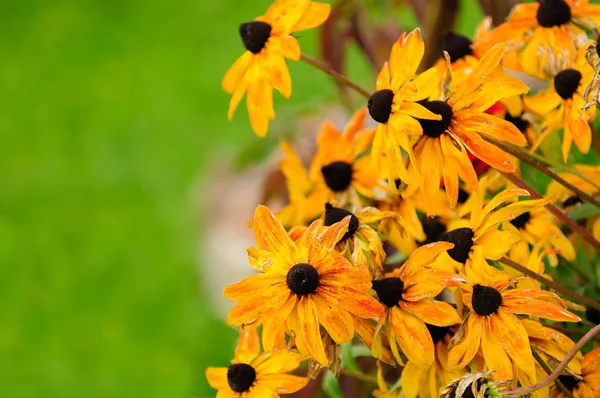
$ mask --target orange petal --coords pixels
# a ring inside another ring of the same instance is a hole
[[[291,394],[300,390],[306,386],[310,380],[309,378],[285,374],[261,374],[257,376],[255,383],[258,385],[263,386],[272,391],[275,391],[280,394]]]
[[[265,351],[269,351],[273,350],[284,329],[285,322],[290,313],[295,307],[297,300],[297,295],[293,294],[290,294],[284,304],[278,310],[264,316],[262,320],[262,337],[263,347]]]
[[[527,290],[515,289],[510,291],[503,293],[503,301],[500,307],[506,311],[518,314],[526,314],[540,317],[557,321],[576,322],[580,321],[579,317],[571,313],[561,306],[542,299],[546,297],[559,298],[551,293],[540,290]]]
[[[493,370],[492,376],[498,380],[509,380],[513,378],[513,368],[511,360],[502,346],[496,339],[491,331],[490,324],[490,319],[495,317],[496,315],[491,316],[493,317],[484,317],[484,326],[481,344],[481,348],[486,366],[489,370]],[[533,366],[533,362],[531,362],[531,366]]]
[[[227,368],[222,368],[208,367],[205,372],[209,385],[213,388],[218,390],[225,389],[230,389],[227,380]]]
[[[241,325],[250,323],[260,318],[265,314],[275,310],[287,301],[288,296],[291,294],[287,287],[283,289],[281,288],[274,288],[263,289],[264,295],[258,295],[242,301],[234,306],[230,311],[227,318],[227,323],[231,325]]]
[[[398,343],[400,347],[409,360],[422,367],[429,367],[434,361],[434,348],[432,340],[428,330],[424,322],[415,316],[410,314],[396,306],[391,309],[391,320]]]
[[[256,295],[263,295],[265,288],[271,286],[285,282],[285,278],[281,275],[272,273],[263,273],[259,274],[255,274],[229,286],[225,287],[223,292],[224,296],[234,301],[240,301]]]
[[[511,162],[509,156],[504,151],[482,139],[478,133],[472,132],[453,125],[452,130],[466,146],[471,153],[486,163],[499,170],[506,172],[513,172],[517,169]]]
[[[515,364],[531,378],[535,378],[535,362],[531,350],[528,337],[527,332],[520,320],[514,315],[499,309],[490,319],[490,324],[491,332],[494,337],[505,350]]]
[[[390,68],[392,75],[392,85],[397,89],[406,81],[413,76],[416,72],[424,54],[424,43],[420,34],[420,29],[417,28],[405,36],[401,36],[399,40],[393,45],[390,57]]]
[[[302,340],[308,354],[319,363],[324,366],[328,366],[328,361],[321,338],[319,324],[313,301],[305,295],[299,299],[298,308],[299,324],[300,330],[295,330],[295,337]]]
[[[308,262],[318,270],[322,263],[328,263],[328,260],[332,258],[330,254],[338,243],[348,230],[348,228],[351,216],[347,216],[341,221],[332,225],[316,236],[314,240],[308,243]],[[322,221],[318,220],[312,223],[319,223]]]
[[[435,242],[420,247],[415,250],[406,261],[403,266],[400,273],[400,277],[403,281],[410,275],[425,266],[433,262],[439,254],[453,248],[454,244],[447,242]]]
[[[260,351],[260,347],[258,335],[256,329],[257,325],[253,325],[242,328],[240,335],[239,341],[235,351],[235,358],[238,362],[250,364],[255,358],[259,356]]]
[[[367,318],[378,317],[382,315],[384,311],[384,309],[380,302],[367,294],[352,287],[348,286],[337,286],[334,288],[326,286],[319,286],[316,293],[321,295],[335,299],[339,302],[340,307],[361,318]]]
[[[282,273],[286,273],[289,268],[296,264],[295,258],[296,246],[290,238],[282,225],[266,206],[259,205],[256,210],[254,216],[254,221],[253,226],[255,239],[258,249],[269,251],[276,257],[278,268]]]
[[[354,334],[354,329],[353,318],[346,310],[340,309],[335,306],[335,302],[330,302],[317,294],[312,296],[320,324],[325,328],[333,340],[338,344],[340,344],[351,340]]]
[[[303,360],[307,358],[303,355],[295,351],[279,350],[275,350],[264,354],[263,354],[252,363],[253,366],[258,374],[268,374],[285,373],[293,371],[298,368]]]
[[[481,342],[483,331],[483,318],[474,313],[470,313],[468,317],[463,323],[460,328],[453,337],[449,344],[448,365],[451,368],[463,368],[467,366],[475,356],[479,348]]]
[[[450,304],[432,299],[423,299],[423,300],[412,302],[402,300],[398,303],[402,309],[416,316],[425,322],[425,323],[437,326],[450,326],[461,323],[461,319],[455,309]]]
[[[445,288],[459,285],[466,281],[461,277],[453,273],[439,269],[431,269],[425,268],[411,274],[404,282],[404,287],[403,298],[408,301],[417,301],[429,297],[434,297],[440,293]]]

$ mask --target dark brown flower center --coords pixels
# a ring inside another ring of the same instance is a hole
[[[446,230],[446,225],[442,223],[439,217],[428,217],[426,216],[421,219],[422,228],[426,236],[426,241],[422,244],[426,244],[438,241],[441,234],[443,234]]]
[[[454,62],[468,55],[472,55],[472,47],[471,49],[472,41],[468,38],[454,32],[447,32],[442,41],[442,50],[448,52],[451,62]]]
[[[290,268],[286,277],[286,282],[289,289],[294,293],[301,296],[309,295],[315,292],[319,284],[319,275],[316,269],[312,266],[306,263],[299,263]]]
[[[404,288],[404,283],[400,278],[396,277],[390,277],[379,280],[374,280],[372,284],[373,284],[373,288],[382,303],[389,307],[392,307],[398,304],[398,302],[402,299],[402,295]]]
[[[445,101],[423,101],[421,104],[430,111],[435,114],[442,116],[442,120],[436,121],[437,120],[418,119],[423,129],[423,133],[429,137],[436,138],[442,135],[447,130],[451,123],[453,114],[452,108]]]
[[[264,47],[270,36],[272,28],[270,24],[260,21],[252,21],[240,25],[239,32],[244,45],[247,50],[257,55]]]
[[[325,226],[330,226],[336,223],[341,221],[348,216],[351,216],[349,225],[348,230],[345,235],[341,238],[340,242],[341,242],[353,236],[357,230],[359,226],[359,221],[357,217],[352,213],[344,209],[335,207],[328,202],[325,206],[325,218],[324,222]]]
[[[570,391],[573,391],[580,381],[574,377],[570,375],[562,375],[558,376],[558,379],[565,387],[567,389]]]
[[[443,326],[443,327],[427,324],[426,325],[427,329],[428,329],[434,344],[435,344],[444,338],[445,335],[449,332],[450,328],[447,326]]]
[[[443,233],[439,236],[439,240],[449,242],[454,244],[454,248],[448,250],[448,255],[456,261],[464,264],[467,260],[471,249],[473,245],[473,241],[474,233],[472,229],[468,228],[461,228]]]
[[[558,73],[554,78],[554,85],[556,93],[563,99],[570,99],[574,95],[578,88],[580,84],[582,78],[582,74],[578,70],[572,69],[567,69]]]
[[[585,314],[587,320],[596,325],[600,324],[600,311],[592,307],[587,306]]]
[[[514,125],[523,133],[526,131],[529,125],[529,122],[523,119],[521,115],[517,117],[512,117],[508,111],[505,115],[504,119]]]
[[[352,165],[349,163],[341,161],[336,161],[322,167],[321,170],[323,176],[326,184],[332,191],[339,192],[345,191],[351,184],[353,172]]]
[[[230,387],[234,392],[241,393],[248,391],[253,384],[256,378],[256,373],[255,369],[251,366],[247,364],[243,363],[239,363],[230,365],[227,370],[227,380]]]
[[[468,200],[469,196],[470,196],[468,192],[467,192],[461,188],[459,188],[458,195],[458,203],[461,204],[465,203]]]
[[[576,204],[584,202],[576,195],[575,195],[566,199],[562,204],[562,205],[564,208],[572,206]]]
[[[502,296],[497,290],[491,287],[477,284],[473,285],[472,302],[472,307],[477,314],[481,316],[486,316],[494,314],[499,308],[502,303]]]
[[[523,229],[527,224],[529,221],[531,217],[530,212],[526,212],[509,221],[512,225],[519,229]]]
[[[371,116],[376,122],[381,123],[387,123],[392,111],[392,107],[394,95],[393,91],[389,89],[385,89],[374,92],[368,101],[368,109]]]
[[[570,6],[563,0],[546,0],[540,1],[540,5],[537,11],[536,18],[539,25],[546,28],[563,25],[570,21],[572,16]]]

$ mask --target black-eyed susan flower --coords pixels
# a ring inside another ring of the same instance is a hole
[[[580,376],[566,375],[562,375],[558,377],[565,387],[570,391],[574,398],[590,398],[600,396],[600,348],[596,348],[585,355],[581,360],[582,371]],[[551,392],[550,397],[553,398],[565,398],[565,396],[556,386]]]
[[[498,380],[514,379],[513,364],[521,370],[534,383],[536,376],[533,356],[531,351],[527,332],[522,322],[515,314],[530,315],[557,321],[576,322],[580,319],[565,309],[562,300],[555,294],[539,289],[530,289],[510,288],[517,281],[488,265],[465,267],[465,278],[468,282],[460,287],[462,300],[467,309],[467,314],[460,328],[450,342],[448,361],[450,367],[462,368],[468,365],[480,349],[487,369],[495,371],[492,377]]]
[[[223,78],[222,87],[226,92],[232,94],[228,115],[230,120],[242,97],[246,94],[249,117],[252,128],[256,134],[262,137],[266,135],[269,123],[275,116],[273,105],[273,89],[277,89],[286,99],[291,96],[291,79],[285,59],[298,60],[301,54],[299,43],[291,34],[321,25],[328,18],[331,8],[329,4],[304,0],[296,1],[276,0],[263,16],[257,18],[253,21],[241,24],[239,32],[246,51],[232,66]]]
[[[528,261],[530,253],[530,246],[541,244],[545,249],[555,248],[561,256],[570,261],[575,260],[575,249],[573,245],[560,229],[560,222],[543,206],[550,201],[548,200],[534,207],[511,220],[503,224],[503,229],[509,231],[520,234],[521,238],[510,250],[510,258],[522,265]],[[548,252],[551,265],[558,266],[558,259],[555,252]]]
[[[368,109],[371,116],[378,124],[371,150],[376,167],[392,183],[396,177],[408,182],[408,176],[404,162],[402,148],[409,153],[412,146],[411,137],[418,137],[423,131],[417,119],[426,119],[441,120],[440,116],[433,113],[416,102],[429,97],[440,83],[438,68],[432,68],[417,76],[416,72],[424,54],[424,44],[418,28],[407,34],[403,33],[393,46],[390,54],[389,61],[385,63],[377,78],[376,91],[370,98],[368,102]]]
[[[527,211],[538,206],[543,200],[529,200],[512,203],[504,207],[499,207],[505,202],[513,200],[520,196],[530,196],[526,190],[515,188],[505,189],[485,204],[485,181],[481,182],[477,190],[472,194],[473,198],[470,207],[470,219],[455,219],[448,226],[448,230],[439,236],[439,240],[450,242],[454,244],[454,248],[446,253],[442,253],[434,265],[443,269],[459,271],[469,262],[479,265],[487,264],[486,259],[497,260],[506,254],[520,239],[519,234],[511,231],[497,229],[505,221],[512,220]]]
[[[249,327],[241,330],[239,343],[235,352],[235,358],[227,368],[220,368],[210,367],[206,369],[206,374],[209,384],[218,391],[217,398],[248,398],[279,397],[279,394],[291,394],[303,388],[310,379],[288,374],[298,368],[304,358],[300,353],[286,350],[276,350],[260,354],[259,338],[254,327]]]
[[[526,107],[536,114],[544,117],[544,121],[541,126],[542,131],[532,149],[536,149],[549,134],[563,128],[564,134],[562,144],[562,154],[566,163],[573,141],[581,153],[587,153],[590,147],[592,134],[589,123],[595,116],[595,108],[582,110],[587,101],[583,96],[586,83],[592,79],[594,72],[585,60],[584,51],[580,50],[573,66],[561,69],[555,76],[550,87],[524,99]]]
[[[452,244],[445,242],[438,242],[423,246],[414,251],[402,267],[384,275],[384,278],[373,281],[373,288],[380,302],[385,305],[385,311],[379,320],[376,332],[377,336],[372,346],[373,355],[377,358],[381,358],[382,335],[377,333],[383,329],[388,340],[391,351],[398,363],[403,363],[402,359],[398,350],[398,345],[407,358],[416,365],[428,368],[434,363],[434,344],[426,324],[438,326],[450,326],[460,322],[457,312],[450,304],[433,299],[445,288],[459,285],[464,280],[457,275],[443,270],[426,268],[442,252],[452,248]]]
[[[502,42],[512,43],[512,51],[518,51],[523,48],[521,63],[524,71],[529,74],[541,78],[553,76],[559,71],[567,67],[587,37],[586,33],[581,27],[593,30],[600,22],[600,5],[588,4],[588,0],[546,0],[544,1],[516,5],[511,12],[506,22],[489,32],[485,39],[493,43]]]
[[[503,392],[509,389],[509,382],[498,382],[491,380],[490,376],[492,372],[479,373],[471,373],[454,380],[443,388],[440,398],[462,398],[466,397],[487,398],[501,398]]]
[[[262,323],[262,340],[265,351],[272,350],[278,337],[285,331],[290,331],[300,352],[308,355],[325,367],[329,362],[324,349],[319,324],[323,327],[334,341],[339,344],[352,339],[354,332],[353,316],[365,318],[377,317],[383,314],[383,306],[365,292],[372,287],[368,268],[352,266],[341,254],[334,250],[335,246],[347,232],[351,216],[328,228],[324,228],[321,220],[314,221],[296,243],[292,240],[276,217],[264,206],[259,206],[255,212],[253,227],[257,248],[248,248],[250,266],[262,272],[225,288],[224,295],[238,303],[231,309],[227,319],[228,323],[239,326],[252,323]]]
[[[448,343],[452,337],[453,331],[457,329],[446,326],[442,327],[426,324],[435,346],[435,363],[427,368],[420,367],[409,361],[404,368],[401,376],[403,391],[406,398],[438,398],[439,384],[446,385],[466,373],[466,369],[449,369],[447,364],[448,352]]]
[[[452,88],[445,100],[427,101],[422,105],[433,113],[441,116],[441,120],[419,120],[423,133],[422,137],[413,148],[415,172],[421,177],[412,176],[409,180],[420,179],[422,192],[429,197],[435,195],[439,188],[440,181],[443,181],[451,208],[455,207],[458,199],[459,177],[473,190],[477,182],[477,176],[468,154],[469,152],[492,167],[505,172],[514,172],[515,168],[506,153],[494,145],[484,140],[485,135],[521,146],[526,145],[526,140],[518,129],[513,124],[484,112],[500,99],[528,92],[528,87],[517,79],[495,70],[502,57],[504,44],[497,44],[481,58],[467,79]]]

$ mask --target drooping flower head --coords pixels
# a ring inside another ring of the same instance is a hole
[[[483,138],[487,136],[522,146],[527,143],[522,134],[513,124],[484,112],[502,98],[509,97],[527,92],[529,88],[519,80],[496,70],[503,54],[504,44],[498,44],[483,56],[471,73],[460,85],[452,85],[449,94],[440,100],[422,102],[423,106],[433,113],[441,116],[441,120],[419,120],[423,134],[413,149],[415,170],[421,177],[410,177],[420,179],[423,194],[431,197],[436,194],[442,180],[452,209],[458,201],[459,177],[473,190],[477,182],[477,176],[469,156],[469,152],[496,169],[507,172],[515,172],[515,167],[505,152]]]
[[[491,379],[492,372],[490,371],[483,373],[474,373],[468,374],[454,380],[445,386],[441,393],[440,398],[462,398],[466,397],[487,398],[500,398],[504,395],[502,393],[510,388],[510,383],[506,381],[502,382],[497,382]]]
[[[278,337],[287,330],[292,336],[300,352],[309,355],[324,367],[330,363],[324,349],[319,324],[323,327],[337,344],[351,340],[354,334],[353,316],[365,318],[378,317],[383,313],[383,306],[365,292],[372,286],[368,268],[352,266],[341,254],[333,249],[347,231],[351,216],[328,228],[323,227],[321,220],[314,221],[296,243],[290,238],[281,224],[265,205],[256,209],[253,225],[257,248],[248,248],[250,266],[262,272],[225,288],[224,295],[237,302],[228,315],[228,323],[238,326],[254,323],[263,323],[262,337],[263,347],[268,351],[273,348]]]
[[[589,123],[595,116],[595,107],[586,110],[582,110],[587,101],[583,96],[586,85],[592,78],[594,74],[592,67],[587,64],[584,53],[585,47],[577,53],[575,64],[560,70],[554,77],[550,87],[524,99],[525,105],[533,112],[544,117],[541,133],[532,149],[536,149],[548,135],[561,129],[565,130],[562,145],[563,159],[566,163],[573,141],[581,153],[588,153],[591,143],[592,134]]]
[[[264,15],[252,21],[240,25],[239,32],[246,51],[232,66],[223,78],[222,87],[226,92],[232,94],[228,114],[230,120],[243,96],[247,94],[247,107],[252,128],[258,136],[266,136],[269,122],[276,116],[273,107],[273,89],[277,89],[286,99],[291,96],[291,79],[285,59],[298,60],[301,54],[300,46],[292,33],[320,26],[328,18],[331,8],[329,4],[302,0],[296,1],[276,0]]]
[[[596,348],[585,355],[581,360],[581,364],[582,370],[581,375],[561,375],[558,378],[563,384],[572,394],[574,398],[588,398],[600,396],[600,348]],[[551,392],[551,398],[565,398],[565,395],[557,388],[555,386]]]
[[[259,340],[255,327],[248,327],[241,330],[239,342],[235,352],[235,357],[230,366],[226,368],[218,368],[210,367],[206,369],[206,374],[209,384],[218,391],[217,398],[248,398],[277,397],[281,394],[291,394],[303,388],[309,382],[308,378],[287,374],[298,368],[304,358],[297,352],[285,350],[276,350],[260,354]]]
[[[514,379],[513,364],[527,376],[529,382],[535,383],[536,373],[527,332],[522,322],[515,314],[535,316],[557,321],[576,322],[580,319],[565,309],[562,300],[553,293],[538,289],[530,289],[510,288],[515,284],[516,280],[488,265],[478,266],[466,266],[464,276],[468,283],[461,285],[461,294],[467,313],[462,325],[451,341],[448,361],[450,367],[462,368],[468,365],[481,348],[487,369],[495,371],[492,377],[498,380]]]
[[[452,248],[452,244],[445,242],[437,242],[418,248],[401,267],[373,282],[373,288],[379,300],[385,307],[385,312],[379,320],[377,330],[385,332],[391,350],[398,363],[403,363],[398,350],[398,346],[407,358],[417,366],[429,368],[434,362],[434,344],[426,324],[437,326],[449,326],[459,323],[460,319],[454,308],[448,304],[434,299],[444,288],[458,285],[462,282],[462,278],[453,273],[437,269],[424,268],[435,260],[440,253]],[[378,334],[372,348],[373,354],[376,358],[381,358],[382,336]]]

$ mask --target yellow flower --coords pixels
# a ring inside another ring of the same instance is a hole
[[[415,137],[421,135],[422,129],[416,118],[438,120],[442,118],[428,110],[416,102],[427,98],[440,82],[438,69],[432,68],[417,76],[416,72],[424,54],[424,44],[418,28],[408,34],[403,33],[393,46],[390,55],[389,62],[385,63],[377,78],[376,91],[370,98],[368,102],[368,108],[371,116],[378,124],[371,150],[376,167],[391,183],[396,177],[408,182],[408,177],[402,153],[401,148],[410,153],[411,146],[410,137]]]
[[[427,368],[419,367],[410,361],[403,369],[401,377],[404,394],[406,398],[436,398],[438,397],[438,384],[446,385],[466,373],[465,369],[453,370],[449,369],[447,362],[448,356],[448,343],[451,338],[451,328],[447,326],[443,327],[428,325],[427,326],[435,346],[435,363]]]
[[[596,348],[585,355],[581,361],[582,371],[581,376],[562,375],[557,378],[564,384],[566,388],[570,390],[574,398],[590,398],[600,396],[600,348]],[[565,396],[556,386],[551,392],[551,398],[565,398]]]
[[[532,150],[536,149],[547,136],[554,131],[564,128],[564,135],[562,145],[562,153],[566,163],[573,141],[581,153],[587,153],[590,147],[592,134],[589,123],[595,116],[595,107],[587,110],[582,109],[588,100],[583,97],[586,82],[591,81],[594,73],[592,67],[587,64],[584,54],[584,48],[578,52],[575,64],[571,67],[561,69],[554,78],[550,87],[524,99],[525,106],[533,112],[546,118],[542,124],[542,132],[538,138]]]
[[[262,337],[263,346],[266,351],[273,349],[278,336],[285,330],[291,333],[300,352],[309,355],[323,366],[327,366],[329,362],[323,346],[319,324],[323,327],[336,343],[350,341],[354,335],[353,316],[365,318],[378,317],[383,313],[382,305],[365,292],[372,287],[368,268],[354,266],[333,248],[348,231],[350,217],[328,228],[323,228],[321,220],[314,221],[296,243],[290,238],[281,224],[265,205],[256,209],[253,225],[257,248],[248,248],[250,266],[262,272],[225,288],[224,295],[238,303],[231,310],[227,319],[228,323],[238,326],[258,322],[263,324]]]
[[[513,46],[510,52],[515,52],[525,47],[521,57],[522,67],[526,73],[541,78],[546,78],[554,75],[569,64],[574,57],[582,42],[587,39],[586,33],[580,26],[593,30],[600,22],[600,6],[588,4],[588,0],[544,0],[546,1],[515,5],[506,22],[491,31],[483,39],[491,43],[506,42]]]
[[[409,180],[420,179],[422,193],[431,198],[438,192],[440,181],[443,181],[451,208],[455,208],[458,198],[459,176],[472,190],[477,183],[477,176],[468,154],[469,152],[496,169],[507,172],[515,172],[515,166],[511,163],[507,154],[496,146],[485,141],[483,137],[488,136],[522,146],[527,143],[521,132],[511,123],[484,112],[500,99],[527,92],[529,87],[517,79],[495,70],[502,57],[505,44],[498,44],[483,56],[466,80],[452,88],[445,101],[429,101],[422,104],[430,111],[441,116],[443,120],[419,120],[423,133],[422,137],[413,148],[415,169],[408,170],[420,174],[420,178],[413,176]]]
[[[230,366],[226,368],[218,368],[210,367],[206,369],[206,374],[209,384],[218,391],[217,398],[248,398],[279,397],[279,394],[291,394],[303,388],[309,382],[308,378],[286,374],[299,367],[303,359],[302,355],[296,352],[284,350],[276,350],[260,354],[259,340],[254,327],[249,327],[241,330],[240,339],[235,354],[235,358]]]
[[[448,304],[434,299],[444,288],[460,284],[463,280],[457,275],[443,270],[424,268],[429,264],[442,252],[450,249],[454,245],[444,242],[437,242],[418,248],[401,267],[388,274],[382,279],[373,281],[373,287],[379,299],[385,306],[385,313],[380,317],[376,330],[376,337],[372,347],[373,356],[381,359],[382,339],[381,329],[385,327],[385,334],[388,340],[390,348],[397,362],[402,363],[398,348],[399,347],[407,358],[417,366],[428,367],[434,363],[434,345],[426,323],[437,326],[449,326],[459,323],[460,319],[454,308]]]
[[[480,348],[488,370],[494,370],[493,377],[498,380],[508,380],[514,377],[513,364],[525,373],[531,381],[535,381],[535,362],[531,352],[527,331],[522,322],[515,314],[531,315],[558,321],[576,322],[580,319],[566,310],[562,301],[557,295],[540,289],[531,289],[509,288],[517,281],[488,265],[482,266],[465,266],[466,284],[461,285],[462,300],[467,309],[467,315],[461,327],[450,342],[448,362],[451,368],[461,368],[468,366]]]
[[[273,88],[278,91],[287,99],[291,94],[291,79],[285,59],[298,60],[301,54],[300,46],[292,33],[320,26],[328,18],[331,7],[327,4],[305,0],[294,1],[276,0],[264,15],[252,21],[240,25],[240,36],[247,51],[234,63],[223,78],[222,87],[226,92],[232,94],[228,114],[230,120],[243,95],[247,93],[247,105],[251,126],[255,133],[261,137],[266,135],[269,123],[275,116],[273,105]]]

